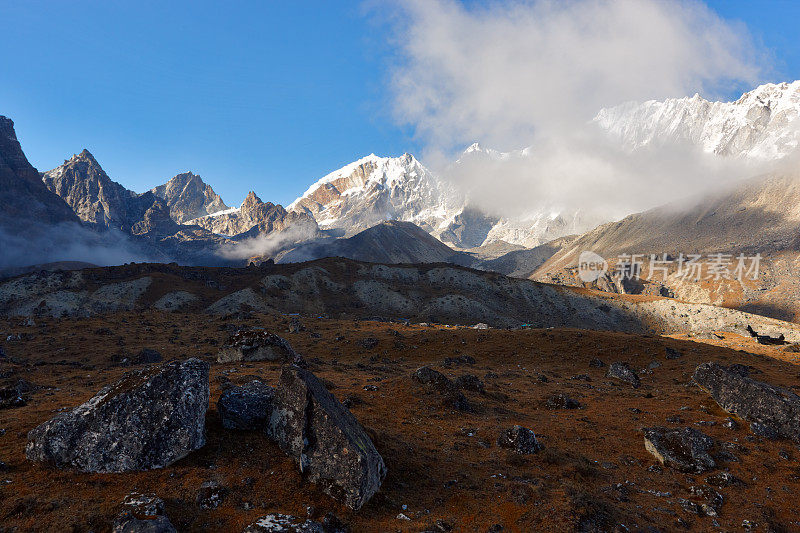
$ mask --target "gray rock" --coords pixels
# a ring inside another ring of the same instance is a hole
[[[454,382],[455,386],[460,389],[467,390],[480,393],[485,393],[485,388],[483,383],[477,376],[470,374],[465,374],[458,377]]]
[[[225,498],[228,492],[226,488],[213,481],[204,482],[199,489],[196,501],[200,508],[208,510],[217,508]]]
[[[226,429],[247,430],[262,430],[266,428],[272,411],[275,391],[273,387],[268,386],[258,380],[254,380],[244,385],[226,389],[220,397],[217,406],[223,425]]]
[[[184,457],[205,444],[205,417],[209,400],[209,364],[197,359],[191,359],[184,361],[175,361],[128,374],[114,384],[104,387],[90,400],[72,410],[61,413],[28,433],[27,459],[50,463],[58,467],[70,467],[86,472],[123,472],[164,467]]]
[[[708,452],[714,445],[713,439],[693,428],[689,427],[673,429],[662,427],[644,428],[645,438],[645,448],[663,464],[683,472],[692,472],[701,473],[716,468],[716,463]]]
[[[0,387],[0,409],[25,406],[27,402],[25,393],[29,391],[24,380],[19,380],[13,385]]]
[[[751,423],[751,430],[760,435],[772,438],[781,437],[800,442],[800,397],[791,390],[758,381],[716,363],[705,363],[698,366],[693,375],[694,382],[709,393],[722,409]]]
[[[335,517],[327,516],[320,522],[300,518],[284,514],[274,513],[260,518],[246,528],[242,533],[343,533],[347,530]]]
[[[220,363],[246,361],[291,361],[298,356],[286,339],[262,330],[241,330],[230,336],[218,354],[217,361]]]
[[[502,432],[497,442],[499,447],[508,448],[519,454],[533,454],[541,450],[543,447],[539,442],[534,432],[527,428],[516,425]]]
[[[550,409],[577,409],[581,408],[581,404],[576,400],[562,393],[556,393],[547,399],[546,406]]]
[[[424,365],[413,372],[412,379],[417,382],[443,392],[454,390],[455,386],[450,379],[440,372]]]
[[[294,458],[299,464],[301,471],[309,481],[320,484],[325,492],[354,510],[361,508],[378,490],[386,474],[386,465],[366,433],[355,418],[322,384],[311,372],[295,365],[288,365],[283,368],[275,397],[275,404],[270,421],[268,433],[278,443],[282,450]]]
[[[623,381],[630,384],[635,388],[640,387],[640,380],[637,374],[631,369],[627,363],[621,362],[615,362],[610,364],[607,374],[607,376]]]
[[[112,533],[175,533],[176,530],[164,513],[164,501],[154,495],[149,494],[130,493],[123,502],[124,510],[113,524]]]

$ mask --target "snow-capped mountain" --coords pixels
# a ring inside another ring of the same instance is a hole
[[[463,206],[463,200],[456,190],[435,175],[410,154],[404,154],[399,157],[381,157],[371,154],[325,176],[316,182],[301,196],[288,206],[287,210],[305,213],[315,218],[323,229],[343,229],[346,235],[352,235],[383,221],[396,220],[412,222],[435,234],[443,222],[455,215]]]
[[[692,97],[626,104],[601,110],[593,120],[630,149],[668,142],[687,142],[700,147],[706,152],[720,155],[768,160],[781,158],[797,148],[800,137],[800,80],[789,83],[766,84],[744,94],[735,102],[710,102],[696,94]]]

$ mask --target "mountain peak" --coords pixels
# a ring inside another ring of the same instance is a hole
[[[242,207],[246,204],[248,205],[259,204],[263,203],[263,202],[254,191],[251,190],[243,202]]]
[[[186,171],[176,175],[163,184],[151,189],[152,193],[164,200],[170,211],[173,220],[179,223],[185,223],[193,219],[229,209],[220,196],[213,190],[211,186],[203,182],[202,178],[190,171]]]
[[[71,160],[85,161],[94,164],[98,164],[94,156],[90,153],[88,149],[85,148],[78,154],[72,156]]]

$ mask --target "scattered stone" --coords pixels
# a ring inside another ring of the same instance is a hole
[[[458,377],[454,382],[455,386],[460,389],[467,390],[480,393],[485,393],[485,388],[483,383],[477,376],[470,374],[465,374]]]
[[[454,357],[448,357],[444,359],[443,366],[446,367],[468,365],[475,365],[476,361],[473,357],[465,354]]]
[[[24,380],[19,380],[13,385],[0,387],[0,409],[26,406],[27,400],[25,393],[30,391],[29,384]]]
[[[131,359],[131,364],[151,364],[158,363],[162,361],[162,355],[158,351],[148,348],[144,348],[138,352],[136,356]]]
[[[723,410],[750,422],[752,431],[757,434],[771,438],[784,437],[800,442],[800,397],[789,389],[775,386],[749,378],[715,363],[705,363],[698,366],[693,375],[694,381],[703,389],[708,392]]]
[[[647,368],[650,370],[654,370],[659,368],[662,366],[660,362],[656,361],[651,361],[653,362],[649,363]]]
[[[546,407],[550,409],[577,409],[581,408],[581,404],[576,400],[562,393],[556,393],[548,398],[546,402]]]
[[[606,366],[605,362],[601,360],[598,358],[592,358],[589,363],[589,366],[595,368],[602,368]]]
[[[724,499],[722,495],[708,486],[692,486],[690,489],[690,493],[696,498],[700,500],[699,505],[700,512],[696,514],[702,516],[709,516],[714,517],[718,516],[718,512],[724,502]]]
[[[693,472],[700,473],[716,468],[716,463],[708,452],[714,445],[713,439],[696,429],[689,427],[674,429],[670,429],[663,427],[644,428],[645,438],[645,448],[663,464],[683,472]]]
[[[267,385],[258,380],[253,380],[245,385],[227,388],[219,398],[217,406],[224,427],[228,429],[254,431],[252,430],[264,430],[267,426],[272,412],[275,392],[274,388]]]
[[[677,359],[682,357],[683,354],[677,350],[671,347],[667,346],[665,348],[666,355],[665,356],[666,359],[671,360]]]
[[[722,488],[733,485],[742,485],[743,483],[741,480],[728,472],[718,472],[713,474],[705,478],[706,482],[710,485],[718,488]]]
[[[299,319],[298,317],[292,317],[289,324],[288,329],[288,333],[297,333],[305,331],[305,327]]]
[[[363,429],[355,418],[322,384],[311,372],[291,364],[281,371],[280,384],[275,395],[275,404],[269,425],[268,434],[277,441],[282,450],[299,462],[300,470],[309,481],[320,484],[323,491],[355,510],[361,508],[378,490],[386,474],[384,461]]]
[[[123,501],[123,511],[114,522],[112,533],[173,533],[177,531],[164,513],[164,501],[153,494],[130,493]]]
[[[630,384],[635,388],[640,387],[640,380],[636,373],[630,367],[626,362],[613,362],[609,367],[607,374],[608,377],[615,378]]]
[[[544,448],[539,442],[534,432],[527,428],[516,425],[502,432],[497,442],[498,446],[511,449],[518,454],[533,454]]]
[[[71,467],[84,472],[121,472],[164,467],[182,458],[205,444],[205,417],[209,400],[209,364],[197,359],[190,359],[185,361],[173,361],[163,365],[129,373],[117,382],[102,389],[90,400],[70,411],[63,412],[28,433],[27,459],[50,463],[58,467]]]
[[[216,361],[220,363],[246,361],[292,361],[298,356],[291,346],[285,339],[262,330],[249,329],[239,331],[230,336],[218,354]]]
[[[216,482],[212,481],[209,481],[202,484],[198,492],[197,503],[200,508],[208,510],[217,508],[222,502],[227,494],[227,490]]]
[[[379,343],[379,339],[372,337],[368,337],[358,341],[358,345],[364,349],[369,350],[373,350]]]
[[[483,330],[488,330],[489,328],[488,324],[484,323],[476,323],[472,328],[472,329]]]
[[[731,430],[735,430],[739,428],[739,426],[738,422],[734,419],[730,417],[727,417],[724,422],[723,421],[721,425],[726,428]]]

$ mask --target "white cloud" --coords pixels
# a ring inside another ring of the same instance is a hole
[[[592,215],[611,218],[680,198],[760,170],[705,154],[693,147],[669,146],[633,154],[610,141],[589,123],[600,109],[627,101],[680,97],[697,93],[712,97],[752,87],[763,74],[763,52],[755,46],[745,26],[722,19],[701,2],[645,0],[585,0],[513,2],[465,5],[452,0],[413,0],[399,6],[392,21],[399,58],[392,67],[391,86],[394,116],[399,123],[412,126],[427,148],[422,155],[427,164],[459,181],[476,203],[498,215],[512,215],[544,209],[592,211]],[[530,157],[497,163],[473,162],[446,169],[455,152],[476,140],[487,146],[505,150],[533,146]]]
[[[401,56],[391,79],[397,120],[415,126],[418,134],[435,148],[452,149],[479,139],[482,143],[505,149],[526,146],[537,136],[552,135],[579,126],[590,120],[600,108],[628,101],[684,96],[696,92],[713,95],[735,83],[753,84],[760,75],[759,58],[745,27],[725,21],[699,2],[643,0],[580,0],[491,3],[469,9],[454,0],[411,0],[400,8],[403,15],[394,19]]]

